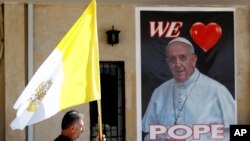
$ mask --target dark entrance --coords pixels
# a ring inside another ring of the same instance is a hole
[[[101,86],[101,94],[102,112],[103,132],[106,136],[107,141],[125,141],[125,98],[124,81],[125,83],[124,76],[124,62],[100,62],[100,66]],[[91,131],[90,132],[91,140],[95,138],[98,133],[98,123],[97,102],[95,101],[90,103],[90,126]]]

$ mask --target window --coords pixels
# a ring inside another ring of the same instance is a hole
[[[107,141],[125,141],[125,100],[124,81],[125,83],[124,76],[124,62],[100,62],[100,66],[101,88],[101,92],[102,100],[101,98],[102,112],[102,122],[103,132],[106,136]],[[95,101],[90,103],[90,126],[91,131],[90,132],[91,140],[95,138],[98,133],[98,123],[97,102]]]

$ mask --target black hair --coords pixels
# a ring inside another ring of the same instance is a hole
[[[68,128],[75,123],[76,123],[83,119],[83,114],[82,114],[75,110],[71,110],[67,112],[64,116],[62,120],[61,127],[62,130],[64,130]]]

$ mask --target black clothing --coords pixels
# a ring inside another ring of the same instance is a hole
[[[74,141],[72,139],[66,136],[60,135],[55,139],[53,140],[56,141]]]

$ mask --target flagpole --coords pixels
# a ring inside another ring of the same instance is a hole
[[[98,120],[99,134],[99,139],[102,139],[102,133],[103,135],[102,130],[102,119],[101,106],[101,100],[97,100],[98,110]]]

